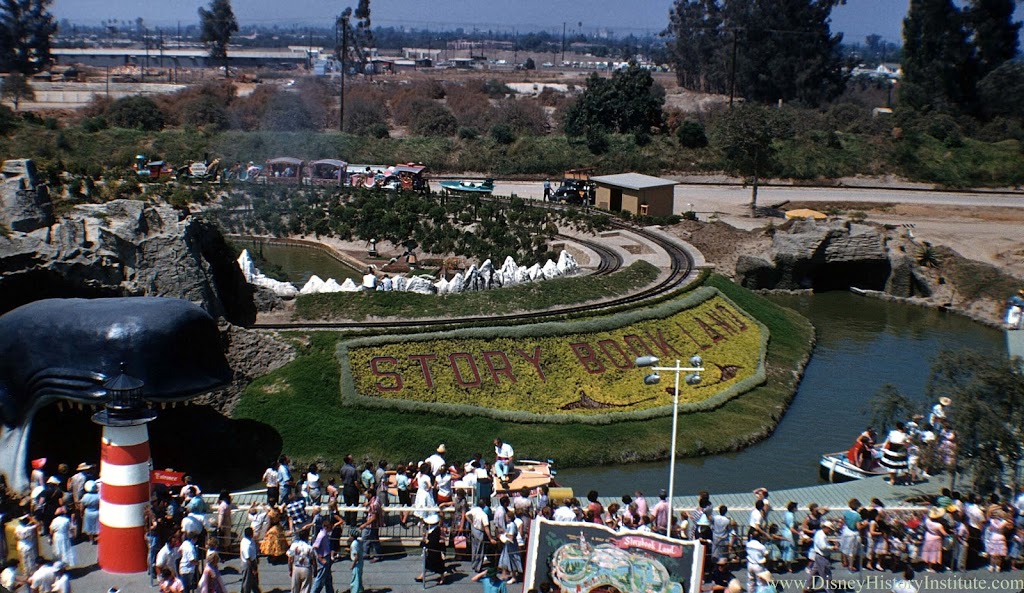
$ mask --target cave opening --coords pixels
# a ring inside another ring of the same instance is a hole
[[[179,405],[173,408],[157,409],[159,415],[149,426],[151,456],[154,469],[171,469],[191,475],[206,493],[214,493],[222,489],[237,490],[249,487],[260,482],[263,471],[280,456],[283,444],[280,436],[271,426],[250,420],[238,420],[227,418],[208,405]],[[102,428],[90,420],[94,411],[87,406],[81,409],[66,402],[46,405],[37,413],[29,436],[28,459],[43,457],[48,459],[46,471],[54,474],[59,463],[66,463],[73,470],[81,461],[96,464],[98,469]]]

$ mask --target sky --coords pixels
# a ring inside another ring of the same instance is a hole
[[[439,30],[460,27],[499,30],[545,30],[561,32],[563,21],[570,32],[581,27],[584,33],[592,33],[602,28],[610,28],[622,35],[630,33],[656,33],[667,25],[670,0],[371,0],[371,16],[374,26],[405,26]],[[149,26],[172,26],[198,22],[197,9],[208,4],[208,0],[53,0],[52,11],[57,18],[85,24],[95,24],[107,19],[132,21],[141,16]],[[847,4],[833,10],[833,31],[842,31],[847,42],[862,42],[867,35],[877,33],[887,40],[897,42],[901,36],[902,19],[907,11],[910,0],[847,0]],[[356,4],[356,0],[233,0],[232,6],[242,28],[247,24],[269,26],[278,23],[331,23],[344,7]]]

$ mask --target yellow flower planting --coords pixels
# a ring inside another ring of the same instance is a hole
[[[671,405],[674,373],[665,373],[660,386],[645,386],[633,360],[647,354],[658,356],[667,367],[696,353],[704,357],[706,370],[701,385],[681,387],[680,402],[684,409],[700,409],[723,394],[741,392],[762,381],[767,329],[712,289],[695,305],[679,310],[679,305],[662,317],[637,320],[635,315],[615,327],[615,318],[594,321],[492,329],[493,338],[481,330],[460,330],[440,340],[422,336],[362,345],[360,339],[342,347],[343,369],[350,375],[342,382],[345,399],[371,404],[417,402],[467,413],[492,413],[510,419],[539,420],[645,414],[666,410]],[[605,325],[600,330],[590,331],[596,325]]]

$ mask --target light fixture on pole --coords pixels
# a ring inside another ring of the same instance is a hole
[[[672,432],[670,448],[670,465],[668,495],[669,508],[668,513],[667,536],[672,537],[673,518],[674,512],[672,507],[674,495],[674,489],[676,458],[676,450],[680,377],[681,373],[686,372],[684,380],[687,385],[695,386],[700,383],[702,379],[700,373],[704,371],[702,358],[696,354],[689,359],[690,367],[683,367],[680,360],[676,360],[676,365],[672,367],[662,367],[654,366],[660,361],[657,357],[648,355],[639,357],[634,361],[637,367],[650,368],[652,372],[644,377],[644,384],[653,385],[660,383],[659,371],[671,371],[675,373],[675,381],[673,393],[673,415]]]

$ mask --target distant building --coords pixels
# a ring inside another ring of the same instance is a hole
[[[671,216],[674,212],[674,187],[678,182],[672,180],[635,173],[624,173],[613,175],[592,177],[591,181],[596,184],[595,203],[596,207],[614,212],[626,211],[638,216]]]

